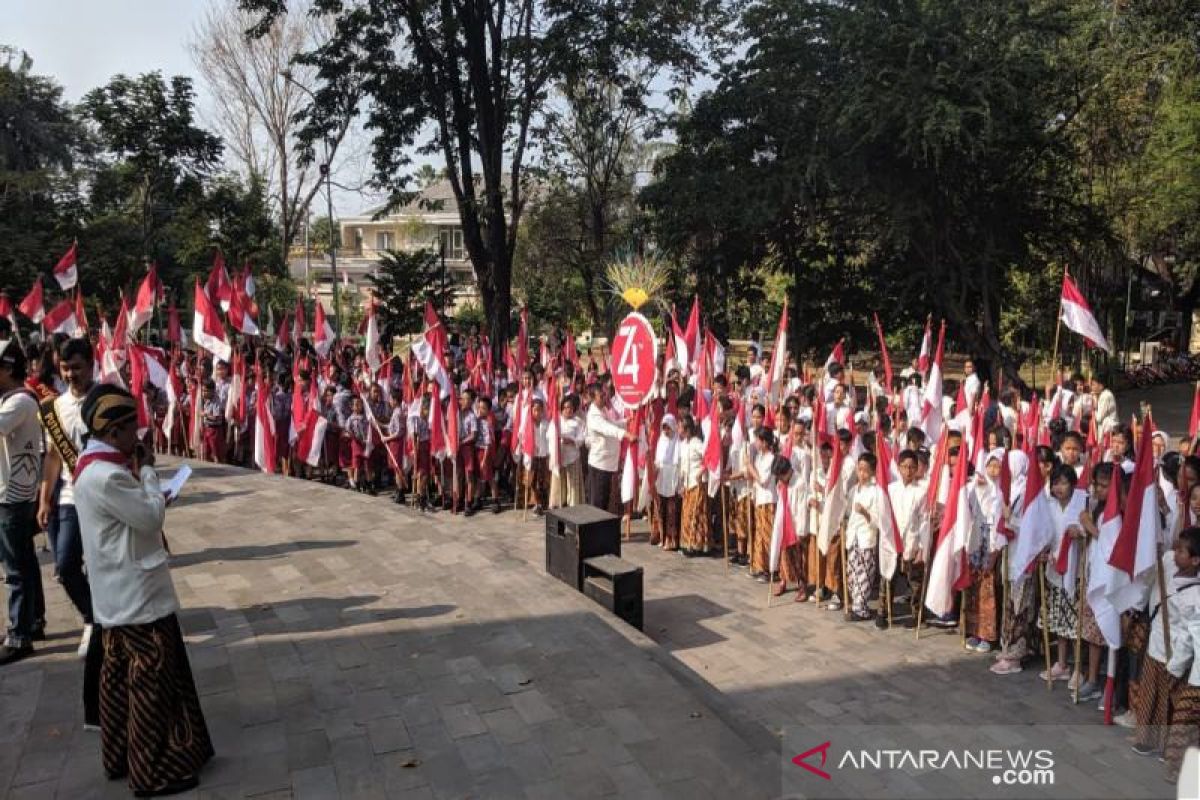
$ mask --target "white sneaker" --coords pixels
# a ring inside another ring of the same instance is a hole
[[[85,659],[88,651],[94,627],[90,624],[84,624],[83,631],[77,653],[79,659]]]
[[[1123,713],[1113,717],[1113,723],[1122,727],[1131,729],[1136,728],[1137,724],[1136,716],[1134,714],[1131,710],[1128,710]]]

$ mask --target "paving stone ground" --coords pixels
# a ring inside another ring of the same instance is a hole
[[[781,793],[782,749],[848,724],[900,725],[937,721],[936,744],[953,745],[963,732],[984,724],[1071,724],[1071,751],[1059,761],[1058,781],[1128,797],[1170,793],[1158,763],[1131,755],[1122,729],[1102,727],[1096,707],[1072,707],[1061,683],[1049,694],[1031,671],[1000,680],[986,671],[990,658],[963,652],[955,635],[874,630],[785,597],[766,608],[766,589],[715,559],[685,559],[634,540],[623,555],[646,569],[645,636],[544,573],[544,524],[513,513],[462,518],[420,515],[384,499],[225,467],[197,464],[193,479],[166,523],[189,654],[218,755],[202,774],[201,797],[526,798],[598,797],[767,798]],[[74,655],[79,627],[44,557],[51,636],[34,658],[0,670],[0,792],[12,798],[129,796],[124,784],[103,780],[96,735],[81,730],[81,664]],[[952,797],[971,794],[944,774],[897,785],[851,784],[858,796],[918,796],[936,788]]]

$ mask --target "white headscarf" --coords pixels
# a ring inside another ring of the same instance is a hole
[[[674,415],[668,413],[664,415],[660,425],[670,428],[670,434],[661,434],[657,442],[655,458],[655,466],[660,467],[667,465],[674,465],[676,460],[676,449],[678,442],[676,419]]]

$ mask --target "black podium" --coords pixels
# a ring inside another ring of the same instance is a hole
[[[607,555],[620,556],[621,548],[620,518],[591,505],[581,505],[551,510],[546,514],[546,569],[548,573],[582,592],[584,580],[584,561],[589,558]]]

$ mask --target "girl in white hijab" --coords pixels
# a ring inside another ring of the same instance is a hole
[[[661,433],[657,443],[654,459],[655,471],[655,490],[656,512],[654,516],[656,531],[652,531],[652,543],[659,542],[663,550],[678,550],[680,537],[680,498],[679,493],[681,472],[679,468],[680,450],[675,416],[668,413],[662,419]]]

